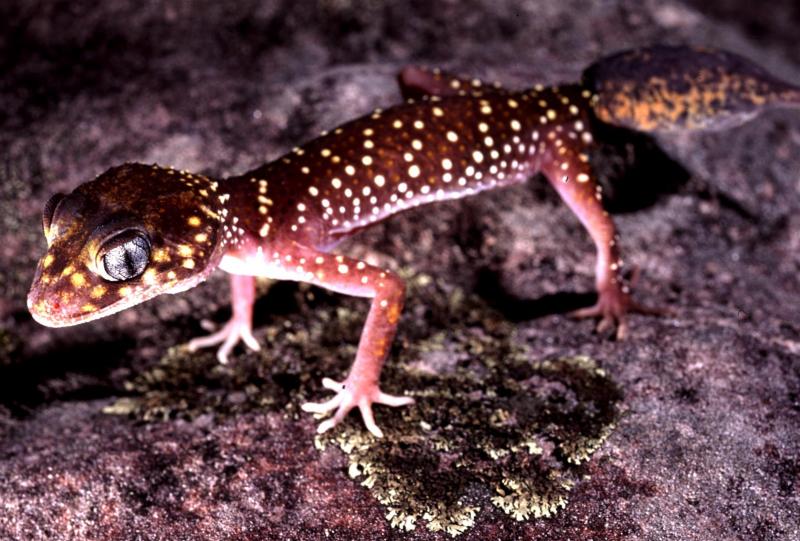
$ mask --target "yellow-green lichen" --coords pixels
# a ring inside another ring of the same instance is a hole
[[[385,515],[391,526],[408,531],[420,527],[457,536],[473,526],[480,514],[498,509],[519,521],[550,516],[566,505],[569,491],[580,475],[579,466],[608,438],[618,417],[619,389],[591,358],[582,357],[536,360],[516,335],[515,326],[475,297],[428,276],[403,273],[409,285],[408,300],[392,355],[382,377],[382,388],[392,394],[404,390],[416,399],[415,405],[402,408],[375,407],[376,417],[386,436],[380,441],[371,436],[355,413],[333,430],[314,439],[320,450],[333,445],[347,454],[349,476],[366,487],[385,508]],[[218,365],[212,351],[191,354],[179,346],[169,351],[158,365],[127,384],[130,394],[106,410],[110,413],[124,413],[148,420],[205,414],[226,415],[249,410],[284,411],[295,417],[301,402],[326,396],[319,384],[323,376],[343,376],[353,357],[366,310],[365,303],[302,286],[269,295],[285,295],[295,306],[287,313],[272,316],[256,330],[263,349],[258,353],[238,353],[231,365]]]

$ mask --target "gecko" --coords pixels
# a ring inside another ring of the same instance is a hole
[[[768,108],[800,106],[800,90],[734,53],[684,46],[651,46],[610,55],[589,66],[578,83],[516,90],[415,65],[403,69],[398,77],[405,102],[345,123],[251,171],[224,180],[155,165],[128,163],[112,168],[66,195],[57,193],[45,204],[42,223],[48,250],[39,262],[26,303],[35,321],[60,328],[105,317],[162,294],[175,294],[196,286],[218,268],[230,274],[232,318],[215,333],[189,341],[190,351],[218,345],[217,358],[225,364],[236,343],[260,350],[251,325],[256,277],[306,282],[339,293],[371,300],[352,367],[342,382],[325,377],[322,385],[335,394],[327,401],[304,403],[303,410],[328,417],[317,426],[320,433],[330,429],[357,407],[368,430],[378,438],[383,434],[372,412],[373,403],[399,407],[414,402],[410,396],[383,393],[378,380],[393,341],[404,303],[405,283],[395,272],[332,251],[341,241],[397,213],[426,204],[459,198],[524,181],[541,172],[588,232],[596,248],[596,303],[575,312],[574,317],[599,317],[599,329],[615,329],[619,339],[626,334],[628,313],[653,311],[634,301],[624,275],[616,227],[603,205],[603,195],[592,169],[593,126],[605,123],[640,131],[717,130],[741,124]]]

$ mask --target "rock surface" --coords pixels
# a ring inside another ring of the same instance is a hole
[[[461,539],[792,540],[800,534],[800,113],[772,113],[730,132],[652,139],[609,133],[599,163],[629,262],[642,268],[638,298],[674,309],[668,318],[632,317],[630,338],[622,343],[594,334],[591,322],[569,322],[562,313],[589,301],[595,255],[581,227],[540,178],[521,186],[406,213],[364,233],[343,249],[398,269],[413,285],[386,377],[387,391],[413,390],[419,405],[404,412],[377,410],[389,437],[379,444],[364,436],[355,417],[327,439],[314,437],[315,420],[297,411],[302,401],[323,396],[320,378],[344,374],[352,356],[366,305],[296,284],[274,284],[257,304],[256,335],[266,346],[260,355],[239,350],[232,367],[217,367],[210,352],[191,356],[175,346],[202,332],[201,320],[224,321],[228,314],[225,278],[78,328],[52,330],[35,325],[25,309],[25,295],[44,242],[39,225],[41,207],[52,192],[66,191],[121,161],[157,162],[222,177],[254,166],[329,127],[399,99],[393,75],[405,63],[420,63],[501,80],[511,86],[574,80],[599,54],[657,42],[713,45],[744,53],[787,80],[800,81],[791,2],[777,3],[752,26],[728,19],[718,23],[679,1],[535,1],[383,2],[365,0],[181,3],[79,1],[3,3],[0,39],[0,270],[0,540],[118,539],[443,539],[458,533]],[[749,13],[728,0],[713,13]]]

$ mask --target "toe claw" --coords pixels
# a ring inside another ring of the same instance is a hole
[[[329,390],[336,392],[343,390],[345,384],[337,381],[330,378],[323,378],[322,383],[323,387]]]
[[[398,407],[413,404],[414,400],[412,397],[391,395],[381,392],[380,392],[375,402],[385,405],[393,407]]]
[[[383,433],[374,420],[374,416],[370,404],[365,401],[359,404],[359,408],[365,425],[368,431],[376,437],[381,438],[383,437]]]

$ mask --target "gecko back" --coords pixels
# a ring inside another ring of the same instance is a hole
[[[729,52],[682,46],[654,46],[622,52],[603,58],[590,66],[583,72],[583,84],[595,94],[594,111],[598,118],[607,123],[645,132],[687,130],[720,130],[745,123],[764,110],[775,107],[800,107],[800,88],[780,80],[745,58]]]

